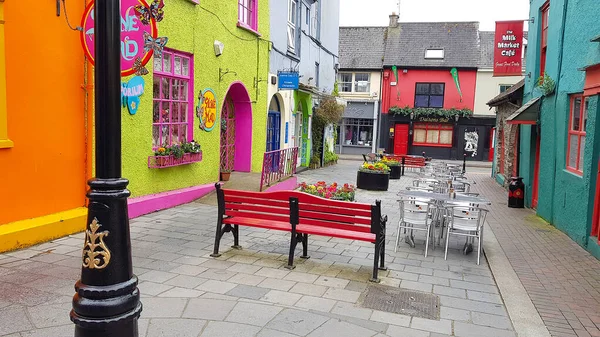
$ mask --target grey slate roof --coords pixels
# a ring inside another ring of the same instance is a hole
[[[522,88],[524,88],[524,83],[525,79],[521,79],[521,80],[512,86],[504,92],[495,97],[486,103],[490,107],[498,106],[504,102],[510,100],[514,96],[518,97],[522,97]],[[521,91],[519,94],[519,89]]]
[[[339,60],[341,69],[381,69],[385,43],[385,34],[387,27],[340,27],[339,32]]]
[[[478,46],[478,22],[435,22],[431,23],[399,23],[397,28],[388,28],[388,32],[384,57],[384,66],[428,67],[461,67],[476,68],[480,59],[480,52]],[[425,53],[426,49],[444,49],[444,59],[425,59]]]

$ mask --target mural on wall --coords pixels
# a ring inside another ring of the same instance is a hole
[[[164,13],[164,4],[163,0],[153,0],[150,6],[145,0],[121,0],[121,76],[138,75],[145,75],[150,72],[144,67],[149,61],[153,53],[160,55],[168,40],[166,37],[158,38],[157,22],[163,21]],[[82,19],[81,26],[83,29],[80,36],[82,45],[85,53],[90,62],[94,65],[95,47],[94,36],[94,14],[95,2],[91,1],[85,9]]]
[[[140,96],[144,93],[144,89],[145,83],[143,78],[139,76],[135,76],[127,82],[122,82],[121,95],[121,100],[123,107],[127,107],[130,114],[135,115],[139,107],[140,101]]]
[[[200,129],[208,132],[214,129],[216,122],[218,118],[217,114],[218,114],[217,104],[215,92],[211,89],[208,88],[201,92],[198,98],[198,105],[196,108],[196,114],[200,121],[199,126]]]
[[[465,132],[464,134],[465,146],[464,151],[467,152],[471,152],[471,157],[475,157],[477,155],[478,143],[478,133],[477,131],[473,131],[471,132]]]

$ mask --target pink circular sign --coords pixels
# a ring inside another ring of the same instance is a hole
[[[147,24],[140,19],[140,13],[135,9],[136,5],[145,7],[146,9],[150,8],[145,0],[121,0],[121,76],[127,76],[135,73],[148,63],[153,53],[153,48],[145,48],[145,36],[149,35],[155,39],[157,38],[157,27],[156,20],[152,17],[146,20]],[[86,8],[82,20],[81,27],[83,27],[81,34],[81,40],[84,51],[92,64],[94,64],[94,51],[95,47],[94,42],[94,2],[91,2]]]

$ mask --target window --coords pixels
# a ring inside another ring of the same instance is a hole
[[[193,104],[193,87],[192,76],[193,72],[192,65],[193,60],[191,56],[174,51],[165,49],[160,57],[154,56],[153,101],[153,149],[163,146],[168,146],[192,140],[193,124],[192,110]]]
[[[310,19],[310,36],[317,39],[318,40],[320,40],[320,15],[321,1],[317,1],[311,6],[315,6],[313,8],[312,15]]]
[[[5,76],[6,72],[5,66],[4,37],[4,26],[3,7],[4,3],[0,0],[0,149],[13,147],[13,143],[8,137],[7,115],[6,98],[6,80]]]
[[[568,131],[568,137],[566,165],[567,169],[568,170],[578,174],[582,174],[583,168],[583,159],[586,135],[586,129],[589,101],[589,97],[585,97],[581,95],[574,95],[571,97],[569,122]]]
[[[513,86],[511,85],[500,85],[500,93],[502,93],[506,91],[511,87]]]
[[[305,17],[306,25],[309,26],[309,31],[310,29],[310,18],[311,20],[310,8],[307,6],[305,6],[305,10],[306,14]]]
[[[453,126],[448,124],[415,123],[413,129],[413,145],[429,146],[452,147],[453,130]]]
[[[352,82],[353,82],[352,78],[353,74],[351,73],[339,73],[339,90],[342,92],[352,92]]]
[[[357,73],[353,76],[355,76],[354,87],[354,91],[357,92],[370,92],[370,85],[369,80],[370,74],[368,73]]]
[[[315,75],[316,87],[319,87],[319,81],[320,67],[319,63],[315,63]]]
[[[540,55],[540,76],[544,75],[546,60],[548,31],[549,13],[549,6],[551,5],[547,1],[541,9],[541,32]]]
[[[370,148],[373,137],[373,119],[363,119],[347,118],[343,120],[344,126],[344,145],[369,146]]]
[[[297,14],[297,7],[298,3],[297,0],[289,0],[288,23],[287,31],[288,45],[288,50],[294,53],[296,48]]]
[[[417,83],[416,86],[415,103],[415,107],[421,107],[442,108],[444,101],[444,95],[445,83]]]
[[[425,53],[425,58],[428,59],[444,59],[444,50],[442,49],[427,49]]]
[[[257,0],[238,0],[238,26],[250,29],[254,31],[258,31],[257,18],[258,18],[257,11]]]

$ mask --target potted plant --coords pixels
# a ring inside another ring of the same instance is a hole
[[[389,176],[390,168],[386,165],[381,162],[375,163],[364,163],[359,169],[357,173],[357,187],[362,189],[380,191],[387,191],[389,184]]]
[[[400,162],[396,159],[391,157],[383,156],[380,161],[382,163],[389,167],[390,171],[390,175],[389,179],[400,179],[401,175],[401,171]]]
[[[164,147],[159,147],[155,152],[157,166],[165,166],[168,162],[169,157],[170,155],[168,150]]]
[[[220,171],[220,180],[223,181],[229,181],[231,172],[231,169],[225,168],[221,168]]]
[[[320,181],[314,184],[308,184],[304,182],[298,185],[298,189],[302,192],[314,195],[328,199],[344,201],[354,201],[355,193],[355,188],[353,185],[345,184],[342,186],[340,186],[335,182],[329,185],[324,181]]]
[[[180,162],[183,157],[185,153],[181,145],[172,145],[169,149],[169,153],[173,156],[176,162]]]
[[[181,147],[184,152],[184,160],[190,161],[194,161],[198,160],[199,155],[201,151],[201,147],[198,143],[193,140],[189,142],[187,142],[182,144]]]

